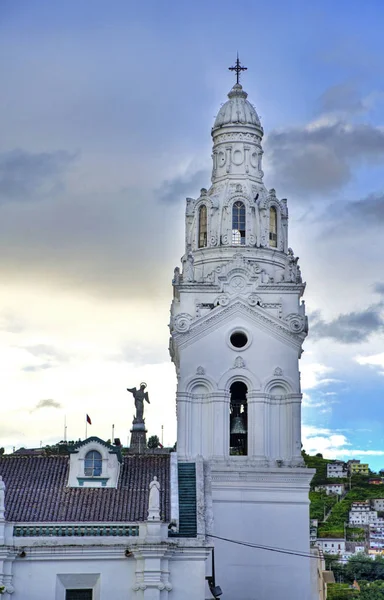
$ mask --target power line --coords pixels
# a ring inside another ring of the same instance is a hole
[[[212,538],[247,547],[269,551],[273,552],[314,559],[318,559],[318,556],[308,553],[304,551],[299,551],[288,549],[276,547],[271,547],[269,546],[236,540],[210,534],[201,534]],[[354,563],[367,564],[366,561],[357,559],[353,561]],[[372,560],[372,567],[380,567],[384,568],[384,564],[382,565],[376,565]],[[323,559],[327,559],[326,553]],[[334,559],[328,558],[328,560],[336,560]]]

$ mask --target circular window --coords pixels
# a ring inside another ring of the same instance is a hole
[[[244,332],[240,331],[234,331],[230,336],[230,343],[236,348],[243,348],[247,345],[248,341],[248,337],[247,336]]]

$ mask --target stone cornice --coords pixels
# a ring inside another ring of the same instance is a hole
[[[256,306],[252,307],[246,304],[241,299],[236,299],[228,305],[224,307],[219,306],[207,314],[193,321],[190,326],[189,330],[184,333],[173,332],[174,339],[179,347],[185,347],[200,339],[213,329],[216,329],[220,323],[235,315],[240,315],[249,319],[261,328],[300,352],[306,333],[297,334],[290,331],[287,323],[267,313],[262,309]]]
[[[248,465],[232,464],[226,465],[220,464],[221,460],[216,462],[213,460],[211,463],[212,483],[215,488],[219,484],[229,484],[231,488],[236,483],[236,487],[241,486],[249,489],[256,488],[288,488],[292,487],[292,491],[298,488],[307,488],[315,473],[315,469],[309,469],[305,467],[270,467],[272,468],[255,467],[251,465],[251,460]]]

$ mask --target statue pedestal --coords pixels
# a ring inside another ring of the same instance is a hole
[[[135,422],[135,419],[132,424],[132,427],[130,431],[131,435],[130,448],[129,447],[130,452],[135,453],[144,453],[147,448],[147,441],[146,437],[147,431],[145,427],[145,422]]]

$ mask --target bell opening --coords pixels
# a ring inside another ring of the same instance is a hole
[[[230,455],[247,455],[248,438],[247,407],[247,386],[242,382],[235,382],[231,385],[230,392],[230,447]]]

